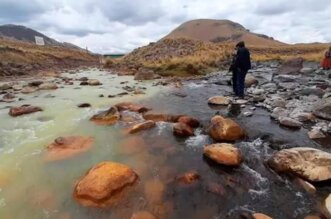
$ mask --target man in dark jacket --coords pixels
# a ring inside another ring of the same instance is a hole
[[[233,73],[233,87],[235,95],[241,98],[243,98],[244,97],[245,79],[247,73],[250,68],[251,70],[251,65],[250,54],[249,50],[245,47],[245,43],[243,42],[239,42],[236,46],[237,51],[236,55],[233,60],[233,62],[231,66],[231,69]]]

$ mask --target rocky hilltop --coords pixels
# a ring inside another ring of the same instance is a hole
[[[253,33],[240,24],[229,20],[200,19],[196,20],[192,20],[184,23],[163,38],[168,39],[182,38],[182,37],[212,42],[232,42],[245,41],[249,45],[275,46],[286,45],[286,44],[279,41],[275,40],[271,37],[261,34]]]

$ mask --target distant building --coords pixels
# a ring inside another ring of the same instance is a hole
[[[43,37],[35,36],[35,41],[37,45],[44,46],[45,45],[44,38]]]

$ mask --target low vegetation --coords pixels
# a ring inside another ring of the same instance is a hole
[[[232,58],[233,49],[235,45],[234,43],[218,43],[206,42],[184,38],[179,38],[175,39],[164,39],[159,41],[137,49],[120,59],[111,59],[107,60],[105,66],[120,71],[125,71],[129,74],[132,74],[141,67],[151,69],[163,76],[183,76],[200,75],[208,73],[218,69],[224,69],[228,68]],[[323,58],[324,52],[329,46],[328,44],[299,44],[297,45],[284,45],[275,47],[255,46],[248,46],[251,52],[252,60],[255,61],[285,60],[297,57],[301,57],[309,61],[319,61]]]

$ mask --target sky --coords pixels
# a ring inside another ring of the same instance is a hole
[[[331,42],[331,0],[148,0],[37,0],[0,0],[0,24],[18,24],[27,26],[43,33],[61,42],[69,42],[98,53],[126,53],[136,48],[158,40],[185,21],[204,18],[215,19],[227,19],[241,24],[252,32],[265,34],[283,42],[290,43]]]

